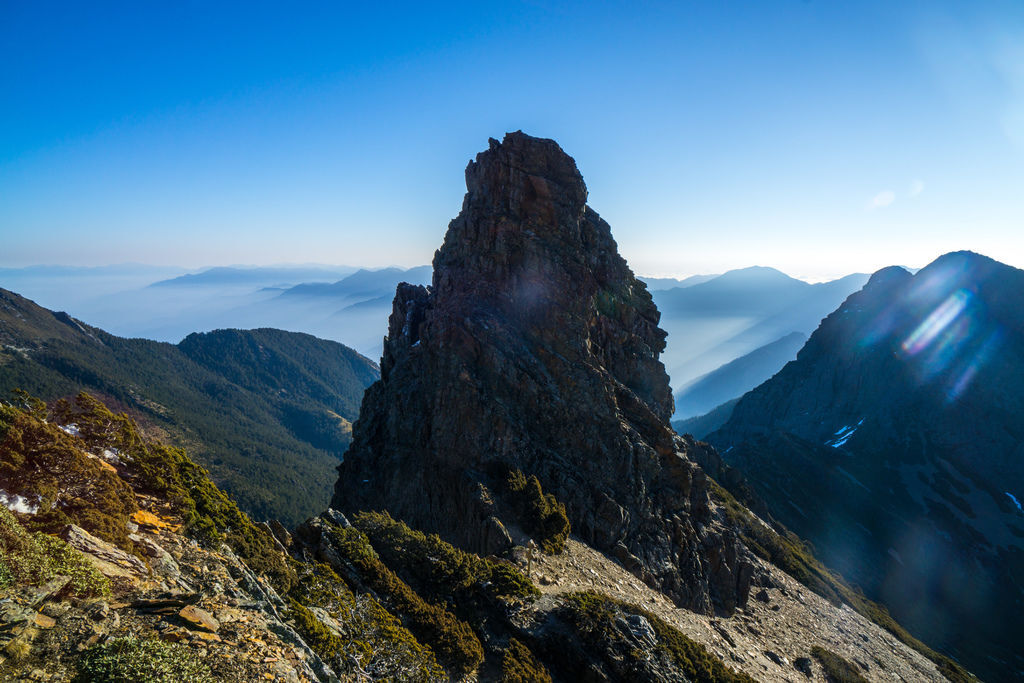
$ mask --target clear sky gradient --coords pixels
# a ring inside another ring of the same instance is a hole
[[[814,280],[894,264],[920,266],[948,250],[971,249],[1024,268],[1024,2],[813,2],[451,3],[209,3],[191,2],[57,3],[0,1],[0,267],[48,263],[96,265],[128,261],[183,265],[302,262],[408,266],[428,262],[461,205],[466,161],[510,129],[555,139],[575,158],[590,188],[590,205],[609,221],[623,253],[638,273],[662,276],[714,272],[758,263]]]

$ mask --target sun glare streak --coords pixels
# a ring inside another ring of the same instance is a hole
[[[959,289],[951,295],[922,322],[902,345],[903,351],[910,355],[915,355],[929,346],[966,308],[969,303],[971,296],[965,289]]]
[[[982,346],[959,375],[952,387],[947,394],[947,403],[956,400],[967,390],[980,368],[986,364],[1002,341],[1002,332],[997,329],[989,334]]]

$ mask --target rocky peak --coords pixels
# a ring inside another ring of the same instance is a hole
[[[346,511],[381,509],[478,553],[503,549],[521,522],[501,494],[502,478],[511,470],[520,469],[566,505],[574,533],[595,547],[619,553],[643,580],[662,587],[681,604],[707,610],[715,600],[725,608],[744,601],[751,573],[742,548],[712,519],[703,472],[686,457],[686,446],[669,428],[672,400],[665,368],[658,358],[666,342],[652,298],[619,255],[608,224],[586,205],[587,191],[574,161],[554,142],[516,132],[490,144],[466,169],[468,193],[435,258],[433,287],[398,286],[381,365],[382,379],[368,390],[336,486],[333,507]]]

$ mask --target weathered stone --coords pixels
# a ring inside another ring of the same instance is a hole
[[[11,627],[15,625],[27,623],[33,619],[34,611],[9,600],[0,601],[0,630]]]
[[[29,586],[24,588],[24,601],[30,607],[34,609],[50,598],[59,594],[67,585],[71,579],[69,576],[57,576],[40,586]]]
[[[573,160],[553,142],[512,132],[468,165],[466,199],[435,257],[432,288],[401,284],[397,289],[381,362],[381,379],[367,390],[331,505],[345,512],[385,508],[411,525],[481,554],[493,547],[493,516],[509,522],[515,515],[500,499],[500,480],[510,468],[538,477],[544,490],[566,505],[575,535],[609,553],[621,542],[636,559],[634,573],[664,590],[679,604],[709,613],[714,602],[727,610],[744,603],[751,573],[749,554],[711,516],[706,475],[685,454],[692,446],[671,431],[672,394],[660,356],[666,336],[649,293],[618,254],[608,224],[586,205],[587,190]],[[479,494],[486,489],[496,492],[497,502]]]
[[[766,603],[770,602],[770,597],[766,589],[762,589],[755,594],[755,599],[761,602]]]
[[[83,553],[100,572],[109,577],[128,577],[143,576],[148,574],[148,567],[136,557],[94,536],[76,525],[67,525],[60,533],[61,538],[70,545]]]
[[[220,626],[219,622],[207,611],[195,605],[190,605],[183,608],[178,612],[178,616],[194,626],[212,632],[216,632]]]
[[[184,640],[188,637],[188,634],[179,630],[170,630],[159,633],[159,639],[169,642],[180,642]]]
[[[53,618],[41,613],[36,613],[33,617],[33,624],[39,628],[48,629],[53,628],[56,624],[56,620]]]
[[[147,528],[156,531],[167,531],[176,532],[181,529],[181,525],[173,522],[168,522],[157,515],[151,512],[144,510],[137,510],[131,516],[132,521],[141,527]]]
[[[770,650],[765,650],[763,653],[766,657],[776,664],[780,666],[784,666],[788,664],[785,658]]]
[[[160,546],[144,536],[134,533],[129,535],[129,539],[140,545],[145,553],[151,560],[150,562],[154,571],[161,576],[172,581],[177,580],[180,576],[180,569],[177,563],[171,555]]]
[[[492,516],[487,519],[484,531],[483,552],[487,555],[496,555],[504,552],[513,546],[513,540],[505,527],[497,517]]]

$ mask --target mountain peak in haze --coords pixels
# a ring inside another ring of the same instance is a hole
[[[752,283],[785,283],[789,282],[807,284],[802,281],[792,277],[773,267],[759,266],[751,266],[749,267],[731,270],[708,282],[714,282],[717,286],[732,285],[748,285]]]

